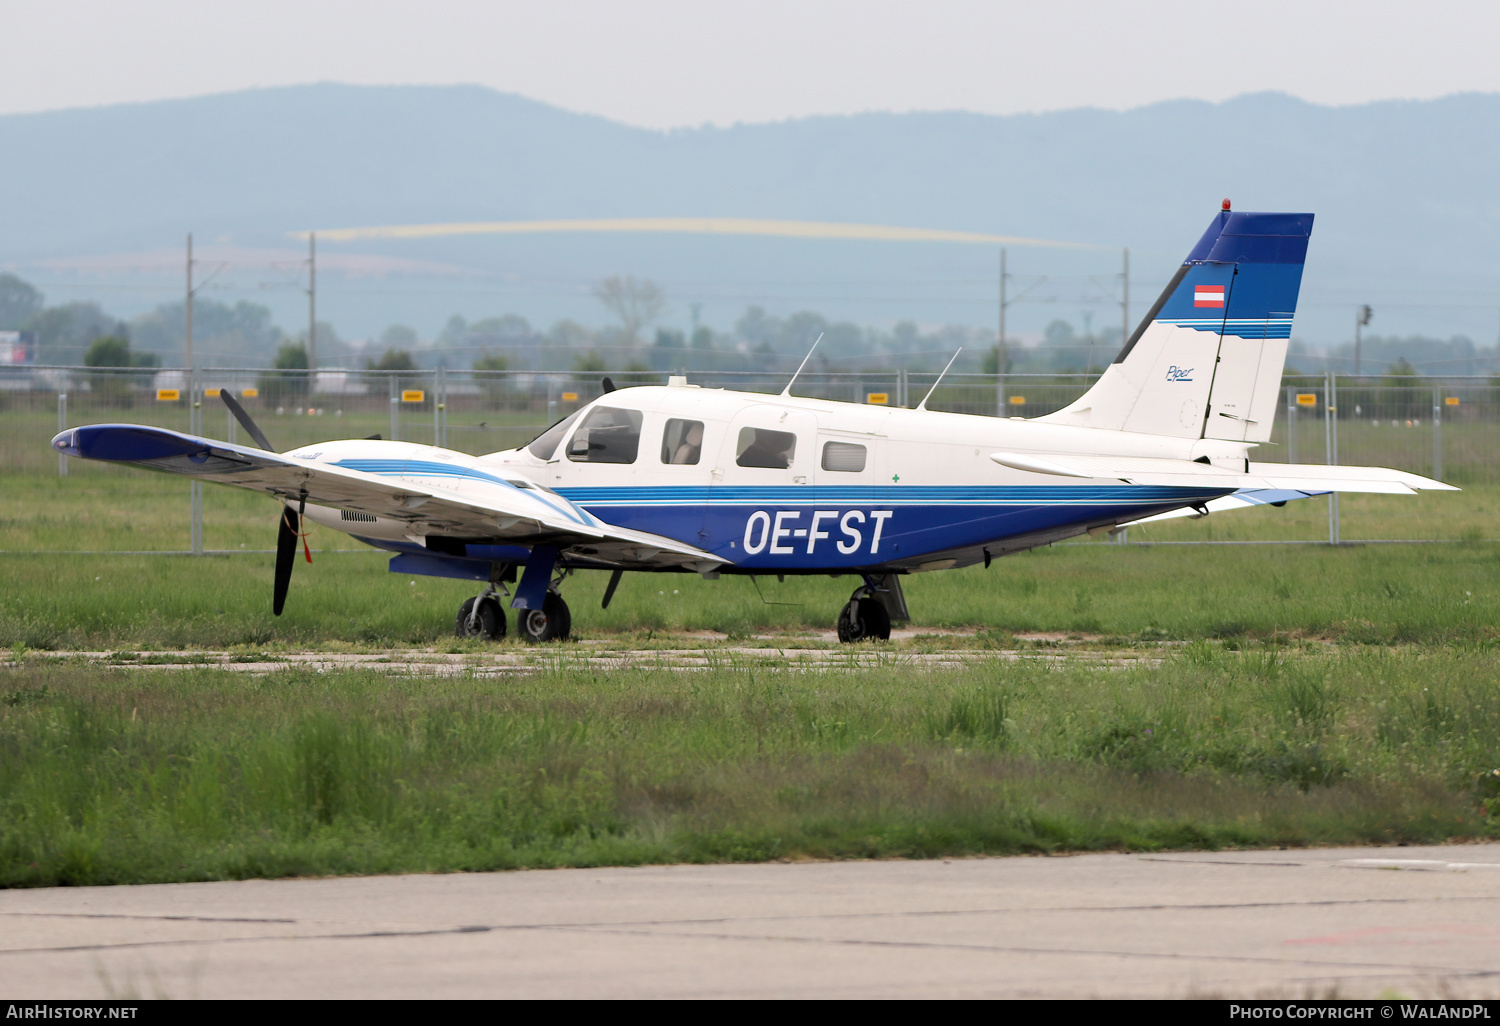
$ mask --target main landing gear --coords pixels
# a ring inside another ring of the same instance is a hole
[[[837,623],[838,638],[842,643],[849,643],[870,640],[889,640],[893,615],[900,620],[908,618],[898,576],[891,574],[879,576],[865,575],[865,584],[855,590],[841,611]]]
[[[547,591],[541,609],[518,611],[518,631],[527,642],[537,643],[566,639],[571,633],[571,615],[567,604],[556,591]]]
[[[517,610],[517,631],[526,642],[537,643],[567,639],[571,633],[571,613],[566,603],[556,589],[560,579],[545,593],[541,609]],[[496,596],[503,590],[498,583],[491,583],[480,596],[466,600],[459,609],[455,623],[455,634],[460,637],[480,637],[498,641],[507,635],[507,622],[504,609]]]
[[[482,637],[492,640],[500,640],[506,635],[507,625],[504,610],[496,598],[497,584],[491,583],[480,596],[466,600],[459,609],[455,623],[455,634],[460,637]]]

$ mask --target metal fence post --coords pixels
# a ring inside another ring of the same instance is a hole
[[[1336,378],[1331,370],[1325,373],[1325,440],[1326,462],[1331,466],[1338,464],[1337,441],[1337,411]],[[1334,490],[1329,496],[1329,543],[1336,546],[1340,543],[1339,530],[1339,494]]]
[[[203,482],[194,478],[190,483],[190,502],[191,512],[190,541],[192,556],[203,556]],[[195,436],[200,436],[202,432],[201,390],[198,370],[196,364],[189,369],[188,378],[188,392],[190,419],[189,433]]]
[[[441,435],[441,411],[440,384],[442,372],[441,368],[435,368],[432,374],[429,386],[433,419],[433,445],[440,448],[442,444]]]
[[[1298,463],[1297,452],[1297,426],[1296,386],[1288,386],[1286,390],[1287,412],[1287,463],[1292,464]]]
[[[394,441],[399,439],[399,404],[398,385],[395,372],[387,372],[390,409],[390,420],[389,439]]]
[[[67,428],[67,393],[59,392],[57,398],[58,403],[57,420],[57,426],[59,434]],[[58,453],[58,476],[65,478],[68,474],[68,456]]]
[[[1432,477],[1436,480],[1441,480],[1443,471],[1442,432],[1442,403],[1441,386],[1433,386],[1432,393],[1432,422],[1433,442]]]

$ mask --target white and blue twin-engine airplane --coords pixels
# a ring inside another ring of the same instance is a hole
[[[674,377],[669,385],[610,390],[519,448],[478,456],[419,444],[377,440],[335,440],[278,454],[226,389],[221,395],[261,449],[146,426],[107,424],[66,429],[51,444],[69,456],[124,463],[267,492],[282,504],[272,609],[281,614],[304,517],[394,553],[392,572],[473,580],[488,585],[458,611],[458,634],[503,637],[507,619],[497,596],[508,595],[523,636],[535,642],[568,637],[572,618],[557,589],[574,569],[612,569],[606,607],[624,571],[767,575],[850,574],[862,580],[837,618],[843,641],[889,637],[891,619],[907,618],[900,576],[975,564],[1063,539],[1175,513],[1191,515],[1339,491],[1401,493],[1449,485],[1390,469],[1252,462],[1250,451],[1270,436],[1313,215],[1232,212],[1226,203],[1113,362],[1086,395],[1059,412],[1027,421],[884,407],[792,397],[701,388]]]

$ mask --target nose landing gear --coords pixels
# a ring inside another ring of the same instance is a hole
[[[853,592],[848,603],[842,609],[837,621],[837,631],[840,642],[851,643],[868,640],[889,640],[891,627],[891,616],[886,604],[876,594],[886,590],[885,585],[886,578],[866,576],[864,585]]]

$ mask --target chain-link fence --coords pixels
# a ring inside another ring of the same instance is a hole
[[[51,435],[65,426],[116,421],[151,424],[241,442],[240,428],[217,397],[220,389],[232,390],[280,450],[334,438],[375,436],[434,444],[476,454],[522,445],[554,421],[602,394],[606,377],[616,386],[666,383],[663,372],[374,371],[360,370],[281,371],[261,369],[216,370],[16,367],[0,369],[0,448],[10,473],[67,475],[70,465],[47,447]],[[1499,485],[1500,382],[1493,378],[1338,378],[1287,375],[1271,438],[1256,454],[1262,461],[1387,466],[1430,476],[1471,489]],[[1081,395],[1096,379],[1092,374],[1012,375],[950,374],[943,378],[929,400],[929,409],[982,415],[1036,417],[1057,411]],[[939,375],[892,370],[837,373],[807,370],[796,379],[795,395],[913,407],[932,389]],[[786,384],[784,372],[695,372],[693,384],[775,394]],[[201,546],[201,532],[194,524],[194,549]],[[187,516],[202,508],[197,496]]]

